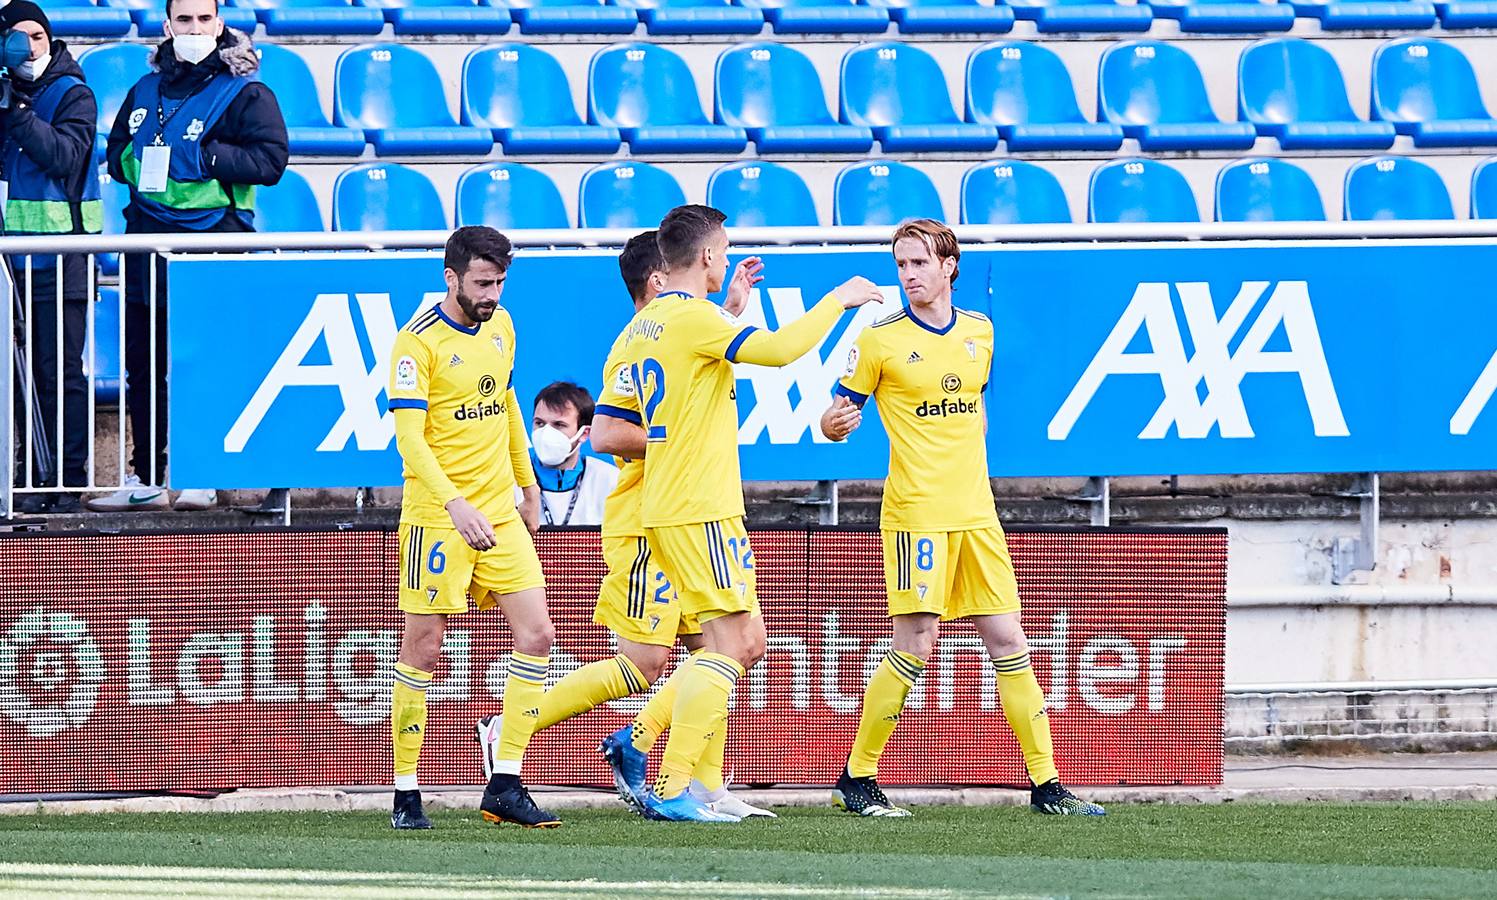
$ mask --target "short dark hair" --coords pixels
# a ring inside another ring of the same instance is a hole
[[[546,386],[535,397],[535,405],[545,404],[556,409],[561,409],[568,405],[572,406],[578,413],[579,427],[592,424],[594,416],[595,406],[594,399],[587,389],[571,382],[557,381]]]
[[[662,220],[657,233],[657,241],[662,258],[668,267],[690,265],[709,237],[722,226],[727,216],[718,209],[703,205],[683,205],[672,209]]]
[[[485,226],[466,226],[456,230],[445,244],[444,266],[461,277],[475,259],[487,260],[505,273],[512,262],[512,245],[507,237],[495,229]]]
[[[651,274],[664,271],[665,265],[657,241],[657,231],[650,230],[630,238],[623,248],[618,261],[621,276],[632,298],[637,302],[643,299],[646,284]]]
[[[174,4],[175,0],[166,0],[166,14],[169,20],[171,13],[171,9]],[[215,13],[219,13],[221,5],[220,0],[214,0]]]

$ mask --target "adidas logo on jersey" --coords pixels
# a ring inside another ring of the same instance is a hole
[[[913,350],[907,359],[907,363],[911,364],[923,361],[923,359],[918,352],[913,352]]]
[[[453,354],[449,363],[449,367],[455,367],[463,364],[463,360],[457,354]]]

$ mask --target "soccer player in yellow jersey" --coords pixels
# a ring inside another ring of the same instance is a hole
[[[707,647],[682,666],[671,718],[671,732],[654,788],[642,798],[647,816],[660,819],[725,822],[739,818],[712,810],[687,790],[696,765],[725,722],[728,702],[738,678],[764,654],[765,633],[755,589],[753,556],[743,524],[744,510],[738,456],[734,362],[782,367],[801,357],[827,335],[844,310],[882,297],[869,280],[855,277],[824,297],[802,317],[774,332],[759,331],[704,298],[723,287],[728,247],[723,212],[704,206],[681,206],[666,214],[656,236],[668,274],[658,297],[635,315],[625,332],[619,354],[636,394],[646,438],[641,516],[647,544],[678,593],[683,613],[698,618]]]
[[[878,761],[898,722],[907,695],[934,650],[940,622],[969,618],[991,656],[1003,711],[1020,744],[1032,785],[1031,806],[1042,813],[1103,815],[1102,807],[1077,799],[1058,780],[1044,698],[1030,664],[1015,576],[987,476],[984,399],[993,357],[993,325],[984,315],[953,307],[951,295],[961,252],[953,231],[938,221],[922,219],[903,223],[893,235],[893,253],[908,306],[865,329],[855,341],[834,400],[820,422],[824,436],[841,442],[861,423],[861,408],[870,397],[876,400],[890,443],[890,471],[884,487],[881,524],[889,612],[893,623],[893,645],[868,684],[856,739],[833,796],[840,807],[863,816],[907,816],[909,812],[890,803],[876,781]]]
[[[601,537],[606,568],[593,619],[616,634],[619,652],[611,658],[592,662],[566,675],[546,693],[540,704],[536,732],[614,700],[647,690],[663,675],[678,637],[692,653],[702,649],[703,639],[693,617],[681,617],[677,595],[648,546],[640,519],[645,443],[638,400],[626,366],[617,359],[621,335],[603,368],[603,385],[594,414],[590,440],[595,450],[616,454],[620,468],[619,482],[606,500]],[[621,796],[637,810],[645,789],[646,754],[669,725],[678,678],[672,678],[647,702],[636,723],[608,737],[601,748],[618,774],[616,781]],[[666,276],[653,229],[630,238],[619,257],[620,273],[637,312],[656,297]],[[712,809],[738,816],[775,816],[772,812],[757,808],[728,793],[722,775],[726,729],[721,729],[696,767],[690,789]],[[727,288],[723,307],[736,315],[743,310],[764,266],[758,257],[741,260]],[[487,716],[476,724],[478,739],[483,750],[486,775],[490,775],[502,730],[502,716]]]
[[[446,296],[437,306],[418,315],[396,336],[388,392],[405,478],[399,536],[401,554],[399,600],[405,623],[392,693],[395,793],[392,825],[399,830],[432,827],[422,809],[416,772],[427,721],[426,692],[439,661],[447,617],[468,612],[470,597],[480,610],[498,606],[511,626],[514,643],[504,695],[506,715],[495,767],[480,806],[484,819],[544,828],[561,824],[554,815],[537,808],[519,778],[523,754],[535,726],[554,634],[546,606],[545,583],[531,534],[538,526],[540,497],[526,447],[524,417],[512,386],[516,339],[510,315],[498,304],[512,256],[509,239],[489,227],[464,227],[449,237],[445,253]],[[525,498],[517,511],[513,495],[518,484]]]

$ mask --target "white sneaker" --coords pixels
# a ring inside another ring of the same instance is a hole
[[[756,807],[730,793],[725,785],[716,791],[707,791],[699,781],[693,780],[690,786],[691,794],[714,812],[728,814],[743,819],[754,817],[778,818],[777,814],[767,809]]]
[[[90,511],[113,512],[148,510],[163,510],[171,507],[168,493],[162,488],[143,484],[137,475],[131,474],[122,481],[123,488],[118,491],[88,500],[86,506]]]
[[[191,489],[181,491],[172,506],[177,511],[197,511],[211,509],[217,507],[217,499],[216,490],[208,489]]]

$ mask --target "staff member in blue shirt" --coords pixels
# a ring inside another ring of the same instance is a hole
[[[251,79],[260,64],[249,37],[224,26],[216,0],[167,0],[166,39],[154,53],[153,70],[132,88],[117,116],[107,144],[110,175],[130,188],[130,203],[126,210],[127,233],[253,232],[254,186],[277,184],[287,166],[289,150],[285,122],[271,89]],[[127,405],[134,441],[131,481],[124,490],[88,502],[91,509],[110,510],[164,508],[169,502],[163,485],[166,467],[167,314],[165,264],[156,257],[154,289],[149,256],[125,256],[125,298]],[[214,490],[183,490],[175,502],[176,509],[202,509],[217,505]],[[152,423],[151,303],[155,303],[155,415]],[[177,297],[176,302],[214,302],[208,297]]]

